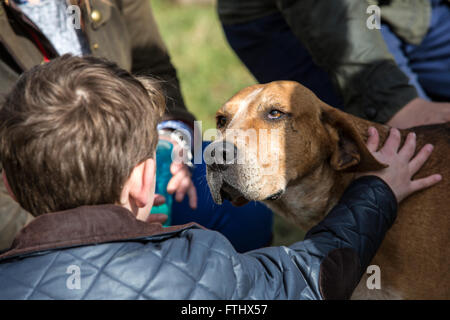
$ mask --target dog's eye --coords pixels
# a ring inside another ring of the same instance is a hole
[[[227,121],[227,118],[224,116],[218,116],[216,120],[216,124],[218,128],[221,128],[225,126]]]
[[[280,119],[284,114],[284,113],[278,110],[275,109],[271,110],[268,114],[268,118],[271,119]]]

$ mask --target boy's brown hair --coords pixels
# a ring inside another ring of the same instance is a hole
[[[45,213],[69,209],[84,205],[119,203],[122,189],[133,168],[146,159],[153,158],[158,138],[156,128],[165,106],[165,99],[152,80],[135,77],[112,62],[93,57],[77,57],[65,55],[43,65],[37,66],[23,74],[13,89],[6,97],[0,111],[0,156],[11,190],[20,204],[35,216]]]

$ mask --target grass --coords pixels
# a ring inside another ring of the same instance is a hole
[[[161,35],[168,48],[173,63],[176,68],[187,107],[197,118],[203,122],[203,130],[210,128],[215,128],[215,113],[223,103],[242,88],[257,83],[228,45],[217,17],[215,7],[211,5],[177,5],[170,1],[164,0],[152,0],[151,2]],[[274,224],[274,245],[289,245],[303,238],[303,233],[275,215]]]
[[[171,2],[166,0],[151,0],[155,16],[163,38],[169,50],[173,63],[177,69],[182,88],[183,95],[188,108],[197,116],[198,120],[202,120],[204,129],[215,128],[215,113],[224,102],[242,88],[256,83],[254,79],[231,50],[226,41],[217,17],[215,6],[205,5],[201,6],[189,5],[175,5]]]

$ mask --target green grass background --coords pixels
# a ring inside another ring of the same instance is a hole
[[[168,48],[173,63],[177,70],[184,98],[188,109],[196,115],[197,119],[202,121],[203,129],[215,128],[215,113],[223,103],[242,88],[256,83],[255,80],[228,45],[217,17],[215,6],[211,5],[178,5],[171,1],[165,0],[151,0],[154,13],[162,37]],[[302,239],[304,234],[275,215],[274,226],[274,245],[289,245]]]

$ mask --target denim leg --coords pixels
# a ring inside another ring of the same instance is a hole
[[[427,100],[431,100],[430,99],[422,87],[419,81],[418,76],[412,69],[410,65],[410,61],[406,54],[404,50],[405,43],[394,34],[390,27],[386,24],[382,24],[380,30],[388,49],[393,56],[397,64],[402,71],[407,75],[409,79],[409,83],[415,87],[418,93],[419,97]]]
[[[435,100],[450,101],[450,5],[447,1],[441,0],[434,0],[432,3],[432,11],[430,27],[426,36],[420,45],[416,46],[410,45],[405,46],[405,50],[410,60],[410,64],[413,71],[417,73],[419,81],[429,96]]]
[[[450,101],[450,5],[442,0],[431,0],[432,8],[431,19],[429,29],[423,41],[418,45],[412,45],[403,41],[393,34],[388,26],[382,25],[381,31],[387,45],[400,67],[410,78],[411,82],[419,92],[419,96],[426,98],[428,97],[433,100]]]

